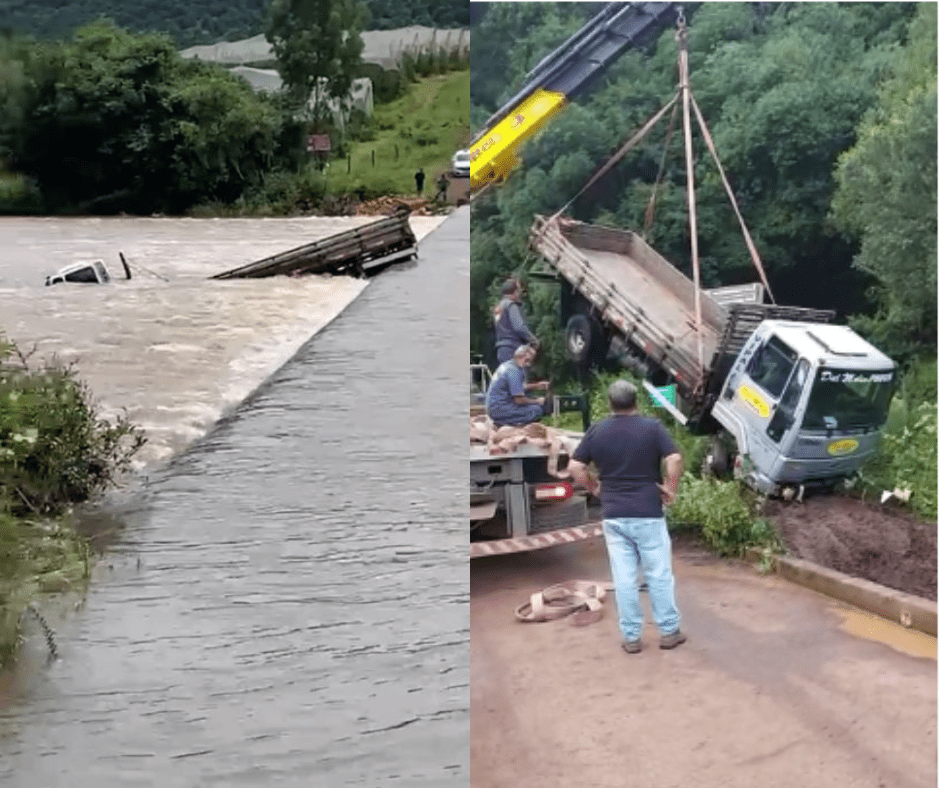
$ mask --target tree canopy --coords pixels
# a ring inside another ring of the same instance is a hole
[[[11,169],[36,180],[48,210],[70,208],[100,212],[119,209],[139,213],[180,211],[198,202],[232,201],[277,160],[285,127],[284,115],[271,101],[253,91],[247,82],[217,66],[180,58],[168,36],[133,35],[103,20],[80,29],[73,40],[62,44],[19,45],[10,62],[18,65],[0,76],[0,95],[15,96],[16,111],[0,129],[0,153],[7,153]]]
[[[882,341],[912,350],[923,344],[935,344],[937,328],[937,182],[936,161],[937,139],[937,5],[921,3],[912,26],[910,43],[893,58],[891,76],[882,84],[876,103],[866,113],[859,128],[857,143],[839,156],[836,177],[838,187],[831,206],[835,224],[862,242],[854,264],[878,280],[879,319],[866,321]]]
[[[12,32],[45,40],[70,38],[78,28],[106,16],[123,29],[140,33],[163,33],[171,36],[178,47],[244,39],[263,32],[265,13],[271,0],[203,0],[198,3],[176,0],[155,3],[150,0],[71,0],[67,4],[57,0],[8,0],[4,5],[4,15],[0,27]],[[369,12],[368,30],[384,30],[414,25],[445,28],[466,27],[469,23],[470,9],[467,0],[364,0]]]

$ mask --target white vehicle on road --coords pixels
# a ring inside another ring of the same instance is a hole
[[[457,177],[469,177],[470,173],[470,155],[468,151],[464,150],[459,150],[452,156],[452,174]]]

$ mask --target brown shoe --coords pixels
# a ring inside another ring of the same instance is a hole
[[[671,649],[685,642],[688,639],[684,633],[677,629],[675,632],[661,636],[659,644],[661,649]]]
[[[635,653],[639,653],[642,649],[642,642],[638,639],[631,641],[626,641],[622,642],[621,646],[624,651],[631,654]]]

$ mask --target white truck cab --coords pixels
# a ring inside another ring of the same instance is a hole
[[[713,406],[711,415],[735,438],[742,463],[742,474],[749,484],[764,493],[775,495],[788,485],[830,486],[854,473],[877,448],[880,432],[886,419],[897,376],[896,364],[846,326],[766,319],[758,326],[738,355]]]
[[[111,276],[101,259],[88,262],[75,263],[61,269],[55,274],[46,276],[45,286],[63,283],[93,283],[104,284],[111,281]]]

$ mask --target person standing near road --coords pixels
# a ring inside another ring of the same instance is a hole
[[[416,172],[414,176],[416,187],[416,192],[418,196],[421,196],[425,179],[423,168],[419,168]]]
[[[608,395],[612,415],[590,427],[569,461],[568,468],[575,482],[597,494],[596,484],[588,479],[587,464],[594,463],[599,475],[604,535],[614,584],[624,651],[635,654],[642,650],[641,637],[644,621],[637,588],[637,572],[641,565],[645,573],[653,616],[660,632],[660,648],[671,649],[686,641],[686,635],[679,630],[680,617],[675,600],[670,538],[662,508],[675,500],[683,467],[682,458],[668,433],[658,420],[640,415],[636,408],[636,387],[622,379],[609,386]],[[665,482],[661,482],[663,463],[665,467]]]
[[[523,345],[517,348],[512,358],[502,363],[494,374],[486,394],[486,404],[487,414],[495,426],[519,426],[537,421],[544,416],[552,412],[552,398],[550,394],[545,397],[531,398],[527,396],[527,388],[547,389],[549,385],[547,381],[528,387],[527,382],[527,372],[536,354],[535,350],[529,346]]]
[[[434,202],[441,201],[447,203],[447,193],[449,184],[449,180],[446,172],[442,172],[437,181],[438,190],[436,196],[435,194]]]
[[[497,361],[500,365],[512,358],[515,351],[520,345],[527,344],[537,350],[540,344],[538,339],[528,328],[521,304],[522,296],[522,285],[517,279],[508,279],[502,287],[502,298],[494,310],[495,340]]]

